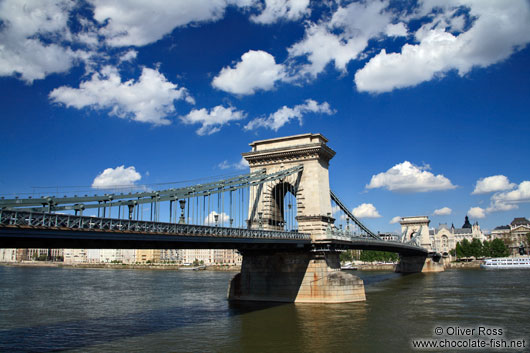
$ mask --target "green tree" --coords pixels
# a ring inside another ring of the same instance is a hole
[[[461,246],[462,257],[467,257],[472,256],[471,253],[471,246],[470,242],[466,239],[465,239],[460,242]]]
[[[485,240],[482,245],[482,256],[487,257],[491,257],[491,243],[492,242]]]
[[[361,261],[370,262],[393,262],[397,261],[399,257],[396,253],[386,252],[380,251],[364,250],[361,252],[360,259]]]
[[[509,250],[502,240],[497,238],[498,239],[494,239],[491,243],[491,257],[504,257],[509,255]]]
[[[456,256],[457,258],[461,258],[465,256],[463,251],[462,246],[460,242],[457,242],[455,250]]]
[[[353,259],[352,252],[349,250],[345,251],[340,253],[340,261],[343,262],[351,262]]]
[[[469,248],[470,254],[470,256],[479,257],[483,256],[482,255],[482,251],[483,245],[479,239],[475,238],[474,238],[470,244]]]
[[[193,262],[193,266],[199,266],[199,264],[200,264],[198,259],[195,259]]]
[[[46,261],[48,258],[46,254],[42,254],[38,256],[37,260],[40,261]]]

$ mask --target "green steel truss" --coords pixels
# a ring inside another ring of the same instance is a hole
[[[201,196],[207,196],[220,193],[233,191],[282,179],[290,175],[302,172],[303,166],[301,165],[269,174],[265,174],[265,168],[251,173],[239,175],[234,177],[218,181],[179,188],[175,188],[153,191],[145,191],[133,193],[118,193],[91,196],[55,197],[51,196],[38,198],[30,198],[0,199],[0,209],[8,210],[12,209],[24,210],[36,212],[47,212],[71,210],[81,211],[85,209],[106,207],[133,206],[155,202],[174,201]]]
[[[354,216],[348,209],[340,200],[333,191],[330,191],[330,194],[331,198],[339,207],[359,228],[365,232],[371,237],[377,240],[383,241],[382,240],[382,239],[377,235],[371,231]]]

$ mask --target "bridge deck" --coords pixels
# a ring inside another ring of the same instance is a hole
[[[79,216],[61,214],[6,210],[0,210],[0,248],[78,248],[95,249],[99,248],[142,249],[242,249],[314,250],[339,249],[359,249],[395,252],[407,255],[427,255],[427,250],[408,244],[378,240],[370,237],[338,236],[313,244],[309,234],[293,232],[194,225]]]
[[[137,249],[205,248],[244,248],[251,247],[284,248],[297,248],[310,247],[311,239],[308,234],[293,232],[208,226],[116,219],[20,211],[0,210],[0,247],[71,248],[112,248]]]

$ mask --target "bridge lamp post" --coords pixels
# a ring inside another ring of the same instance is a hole
[[[232,227],[234,220],[233,218],[230,218],[229,223],[230,221],[230,227]]]
[[[292,204],[289,202],[288,207],[289,211],[289,215],[291,215]],[[291,222],[291,229],[295,227],[293,227],[293,222]],[[287,223],[286,221],[285,223]]]
[[[180,199],[179,202],[181,210],[181,215],[179,220],[179,224],[185,224],[185,218],[184,213],[185,205],[186,201],[184,199]]]
[[[218,227],[218,224],[219,216],[220,215],[216,214],[214,215],[214,219],[216,227]]]
[[[262,212],[258,212],[258,217],[259,229],[262,229],[263,227],[263,220],[262,218],[263,214]]]

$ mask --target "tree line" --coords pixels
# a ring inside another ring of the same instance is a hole
[[[355,260],[360,260],[366,262],[397,262],[399,259],[399,255],[396,253],[380,251],[367,250],[363,250],[356,254],[356,256],[353,255],[352,251],[348,250],[341,253],[340,256],[340,262],[349,262],[353,261],[355,256]]]
[[[509,256],[509,249],[501,239],[495,239],[491,241],[486,240],[482,242],[478,239],[473,239],[471,242],[465,238],[463,241],[457,243],[455,249],[450,251],[451,255],[458,258],[473,257],[477,258],[484,257],[504,257]],[[397,262],[400,256],[396,253],[380,251],[364,250],[358,252],[354,255],[352,251],[345,251],[340,254],[340,262],[350,262],[354,260],[360,260],[366,262]]]
[[[461,240],[463,241],[457,243],[455,249],[451,250],[451,255],[458,258],[469,257],[505,257],[509,255],[509,249],[501,239],[495,239],[491,241],[486,240],[482,242],[478,239],[474,238],[470,243],[467,239]]]

